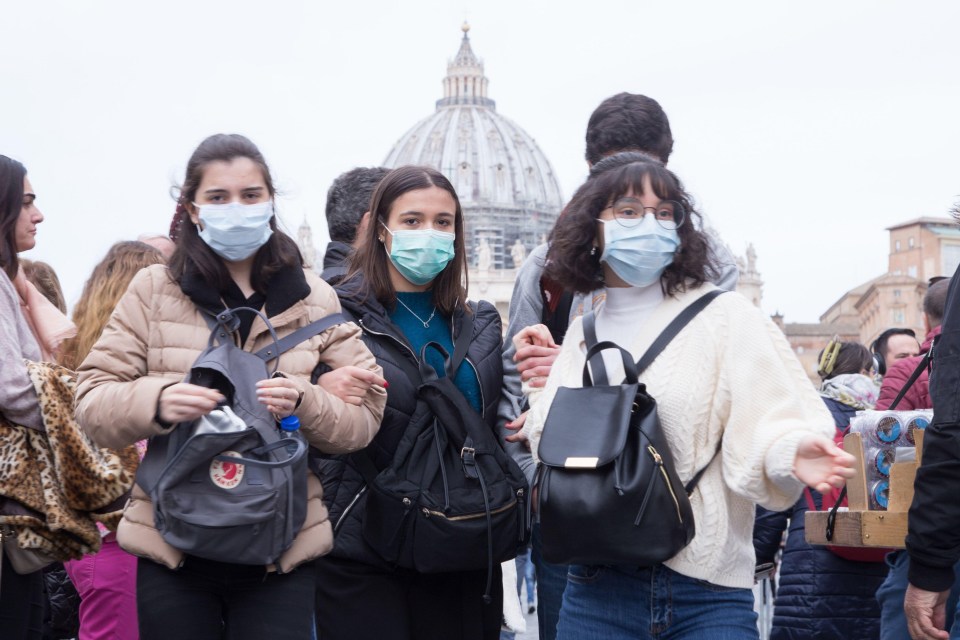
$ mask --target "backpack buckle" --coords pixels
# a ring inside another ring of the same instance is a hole
[[[475,452],[476,454],[475,448],[467,446],[464,446],[461,450],[461,459],[464,473],[466,477],[475,479],[478,477],[476,465]]]

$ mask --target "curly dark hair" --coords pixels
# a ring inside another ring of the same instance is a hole
[[[672,263],[665,270],[660,279],[665,296],[685,290],[688,285],[697,286],[718,275],[705,234],[701,229],[701,215],[695,210],[693,201],[676,176],[656,160],[638,160],[594,175],[578,189],[563,211],[550,235],[545,274],[568,290],[584,293],[605,287],[599,252],[593,251],[599,231],[598,218],[603,210],[616,200],[628,194],[643,195],[645,180],[649,181],[655,195],[664,200],[673,200],[682,204],[686,212],[685,222],[677,229],[681,244]]]

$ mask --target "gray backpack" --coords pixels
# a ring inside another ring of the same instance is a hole
[[[169,433],[152,437],[137,474],[137,484],[150,495],[154,505],[155,525],[166,542],[187,554],[215,561],[249,565],[276,564],[303,524],[306,512],[307,445],[297,431],[293,437],[282,437],[271,413],[257,400],[255,383],[276,373],[278,361],[269,373],[267,363],[296,345],[346,320],[340,313],[324,317],[279,340],[267,318],[257,310],[243,307],[225,311],[207,321],[213,326],[207,348],[196,359],[185,381],[221,391],[227,399],[223,406],[195,421],[177,424]],[[254,354],[238,348],[231,335],[238,325],[237,311],[256,313],[265,321],[274,343]]]

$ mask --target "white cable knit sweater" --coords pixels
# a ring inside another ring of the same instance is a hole
[[[800,438],[811,432],[833,438],[835,424],[778,327],[740,294],[726,293],[714,300],[672,341],[640,378],[657,402],[660,420],[672,451],[678,475],[684,484],[709,461],[722,437],[722,451],[703,476],[691,497],[697,532],[691,544],[664,564],[684,575],[728,587],[751,588],[755,562],[752,539],[755,502],[771,510],[786,510],[798,499],[803,486],[791,470]],[[584,357],[582,324],[578,317],[571,325],[542,393],[529,393],[531,408],[523,430],[535,455],[552,399],[559,386],[581,387]],[[665,326],[686,306],[715,287],[706,285],[663,300],[640,327],[635,323],[633,344],[624,345],[637,361]],[[622,363],[615,369],[607,364],[610,380],[622,379]],[[598,340],[604,338],[601,308],[598,317]],[[590,425],[584,425],[585,438]]]

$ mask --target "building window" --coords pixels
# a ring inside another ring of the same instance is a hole
[[[805,350],[803,346],[797,346],[796,351],[796,352],[798,355],[802,355],[803,354]]]
[[[901,244],[900,240],[896,240],[895,243],[895,252],[899,252],[901,248]]]
[[[914,239],[911,235],[908,240],[908,246],[911,250],[914,246]]]
[[[897,298],[901,297],[901,290],[897,289],[896,289],[893,291],[893,295],[896,299]]]
[[[914,278],[918,277],[917,276],[917,267],[915,266],[909,266],[907,270],[908,276]]]
[[[893,323],[898,326],[904,322],[904,314],[902,310],[894,310],[893,315]]]

